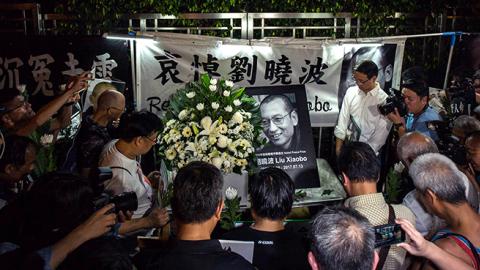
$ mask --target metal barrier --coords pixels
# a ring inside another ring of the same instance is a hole
[[[211,13],[187,13],[176,16],[152,13],[148,14],[134,14],[125,17],[118,27],[114,31],[125,32],[129,29],[136,31],[167,31],[201,35],[205,34],[224,37],[247,39],[259,39],[269,37],[288,37],[310,39],[350,38],[361,37],[361,17],[356,17],[351,13]],[[470,31],[477,32],[480,24],[480,17],[471,17],[457,16],[453,11],[453,15],[441,14],[413,14],[397,13],[385,19],[393,23],[386,28],[387,33],[398,35],[453,31]],[[3,22],[0,31],[4,32],[30,34],[57,34],[59,30],[59,22],[68,22],[74,18],[61,14],[41,14],[39,4],[0,4],[0,18]],[[398,21],[402,22],[401,26],[396,25]]]
[[[31,34],[39,34],[41,16],[40,18],[40,5],[33,3],[24,3],[22,4],[0,4],[0,19],[2,23],[0,27],[0,32],[16,33]]]

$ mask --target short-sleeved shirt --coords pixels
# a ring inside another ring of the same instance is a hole
[[[105,181],[105,189],[110,191],[114,194],[117,195],[121,193],[134,191],[136,193],[138,201],[138,208],[133,214],[133,218],[140,218],[152,207],[152,188],[149,181],[142,171],[140,165],[136,160],[128,158],[119,151],[116,146],[117,140],[113,140],[105,146],[100,158],[99,166],[112,167],[112,179]]]
[[[438,112],[432,108],[431,107],[427,107],[419,116],[415,117],[414,118],[412,126],[410,129],[407,129],[407,132],[416,131],[422,133],[422,134],[431,138],[435,141],[439,139],[437,132],[428,128],[427,123],[427,122],[432,121],[441,121],[442,119]]]
[[[254,243],[253,265],[260,270],[275,269],[281,270],[284,269],[310,269],[307,259],[307,255],[308,253],[306,245],[302,241],[301,236],[285,229],[277,232],[268,232],[256,230],[250,227],[243,227],[225,234],[222,238],[223,239],[246,241],[253,241]]]
[[[389,208],[384,198],[382,193],[375,193],[371,194],[368,194],[351,197],[345,201],[345,206],[353,209],[357,211],[362,215],[366,217],[373,226],[383,225],[388,223],[389,213]],[[400,269],[404,263],[406,254],[406,251],[402,248],[395,246],[391,246],[382,270],[389,270]],[[413,224],[415,224],[415,216],[405,205],[391,205],[394,211],[396,218],[405,218]]]

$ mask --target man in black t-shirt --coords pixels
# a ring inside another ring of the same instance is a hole
[[[139,270],[159,270],[163,269],[190,270],[218,270],[222,269],[235,270],[254,270],[253,266],[240,255],[222,249],[219,240],[211,240],[211,233],[219,220],[224,203],[222,196],[223,177],[220,171],[214,166],[205,162],[196,161],[190,163],[179,170],[173,182],[172,211],[177,229],[177,239],[170,241],[166,248],[158,250],[144,250],[135,257],[135,264]]]
[[[286,230],[284,226],[284,220],[290,212],[293,204],[294,188],[294,184],[291,178],[283,170],[276,168],[267,168],[254,175],[250,181],[248,189],[251,201],[251,213],[255,223],[251,226],[242,228],[225,234],[223,239],[250,241],[254,241],[253,265],[261,270],[270,269],[309,269],[307,258],[307,249],[300,236],[292,232]]]

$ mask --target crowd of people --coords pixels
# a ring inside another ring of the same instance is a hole
[[[258,171],[249,178],[248,190],[252,223],[221,234],[216,231],[224,209],[223,175],[216,166],[196,160],[179,169],[174,179],[170,212],[159,204],[157,189],[162,188],[157,171],[144,174],[139,158],[149,152],[158,141],[163,127],[161,119],[149,111],[125,111],[125,97],[114,85],[104,84],[93,93],[90,100],[92,107],[82,109],[82,122],[64,163],[57,171],[43,175],[19,191],[18,183],[34,170],[38,148],[37,143],[28,136],[44,125],[56,137],[61,129],[69,124],[73,105],[88,83],[88,76],[83,74],[70,80],[64,92],[36,112],[17,89],[5,89],[0,99],[0,124],[5,135],[5,150],[0,160],[0,267],[4,269],[261,269],[480,269],[480,217],[479,213],[480,147],[480,121],[471,116],[460,116],[453,121],[452,135],[465,156],[463,162],[442,151],[436,143],[441,136],[428,123],[443,119],[429,104],[427,79],[419,68],[408,69],[402,76],[402,93],[406,111],[404,116],[398,107],[387,114],[381,114],[377,107],[385,103],[387,95],[377,82],[378,68],[374,62],[366,60],[353,71],[354,86],[346,91],[335,132],[338,175],[348,197],[343,202],[333,206],[324,206],[310,218],[308,235],[293,230],[286,223],[294,202],[295,186],[289,175],[280,169],[272,167]],[[395,133],[396,157],[406,167],[403,174],[405,194],[399,204],[389,204],[378,184],[385,161],[382,156],[390,132]],[[403,243],[377,247],[375,226],[399,224],[407,236]],[[249,260],[231,250],[223,249],[219,239],[253,242],[253,256]],[[153,235],[166,226],[172,229],[169,237],[155,245],[139,248],[136,237]],[[295,122],[302,121],[290,110],[290,116]],[[264,106],[275,103],[273,99],[262,102]]]

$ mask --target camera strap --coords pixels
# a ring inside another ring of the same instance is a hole
[[[379,262],[378,262],[376,270],[378,270],[382,269],[386,261],[387,256],[390,249],[390,245],[388,246],[382,247],[379,252]],[[389,204],[388,203],[389,211],[388,224],[394,224],[395,222],[395,213],[393,207]]]

